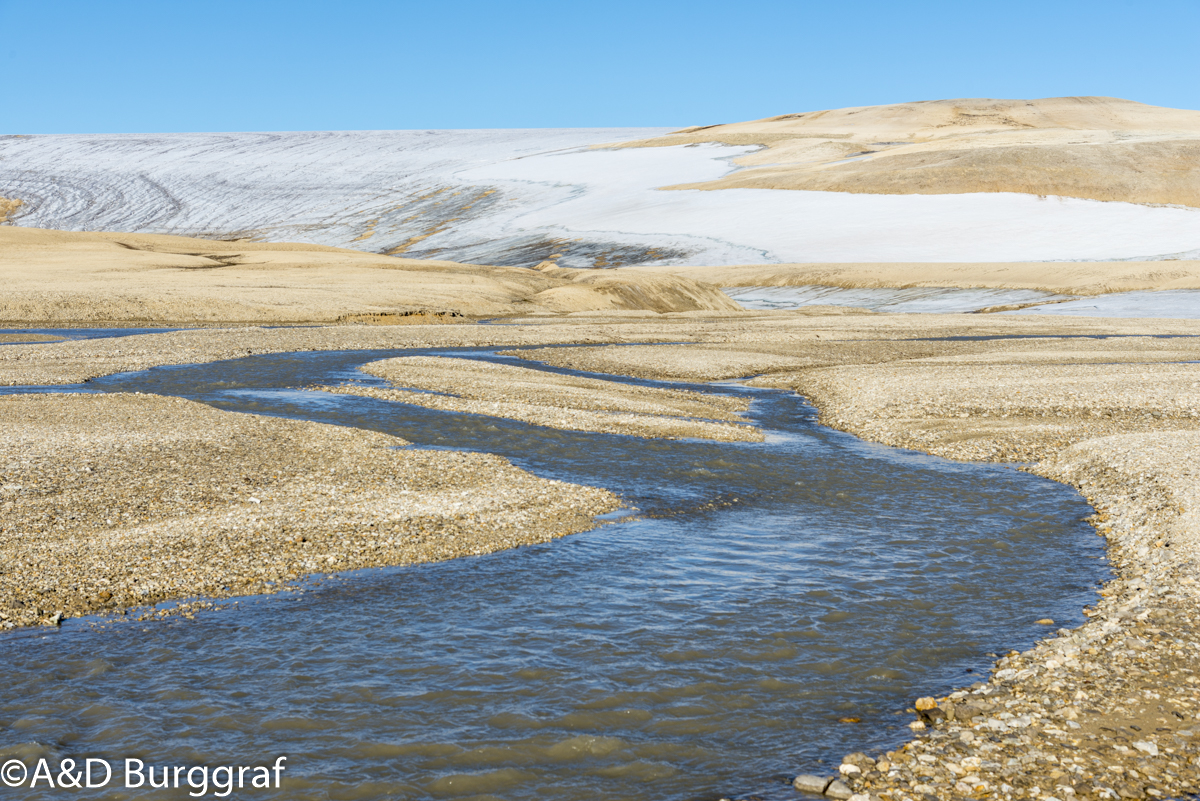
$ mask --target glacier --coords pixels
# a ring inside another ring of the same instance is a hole
[[[15,224],[72,230],[109,230],[324,244],[403,256],[506,265],[531,265],[551,256],[570,267],[612,267],[633,264],[737,264],[741,263],[1122,260],[1200,257],[1200,209],[997,193],[946,195],[876,195],[759,189],[667,190],[670,185],[713,180],[739,168],[733,160],[756,148],[713,144],[593,150],[590,146],[651,137],[668,129],[585,129],[0,136],[0,196],[24,200]]]

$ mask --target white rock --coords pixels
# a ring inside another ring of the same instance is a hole
[[[1159,753],[1158,747],[1155,743],[1147,741],[1136,741],[1132,743],[1134,748],[1150,756],[1157,756]]]

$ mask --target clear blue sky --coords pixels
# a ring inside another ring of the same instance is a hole
[[[369,0],[0,0],[0,133],[640,126],[679,126],[721,123],[814,109],[957,97],[1027,98],[1066,95],[1108,95],[1173,107],[1200,108],[1200,0],[984,2],[820,2],[765,0],[742,4],[701,0],[579,2],[519,0],[420,2]]]

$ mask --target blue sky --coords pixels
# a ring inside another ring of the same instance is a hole
[[[1117,96],[1157,105],[1200,109],[1200,60],[1195,56],[1200,7],[1198,0],[1058,2],[813,2],[766,0],[743,4],[700,1],[584,2],[435,2],[224,0],[0,0],[0,134],[266,130],[672,126],[714,124],[814,109],[957,97]]]

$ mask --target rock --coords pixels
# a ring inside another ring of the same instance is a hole
[[[56,626],[60,626],[64,617],[63,613],[61,611],[57,611],[50,617],[50,624]]]
[[[1041,625],[1047,625],[1047,626],[1056,624],[1054,620],[1050,618],[1044,618],[1036,621],[1036,624]]]
[[[909,728],[915,732],[918,731],[922,731],[926,728],[926,724],[924,722],[917,720],[919,721],[914,721],[909,724]]]
[[[1136,741],[1131,744],[1134,748],[1150,756],[1158,756],[1159,752],[1157,745],[1155,743],[1147,741]]]
[[[916,700],[915,705],[914,705],[917,711],[924,711],[938,708],[937,707],[937,701],[932,697],[923,697]]]
[[[921,720],[928,725],[936,725],[936,723],[946,718],[946,713],[940,708],[935,707],[931,709],[919,710],[918,714]]]
[[[833,780],[830,778],[824,778],[808,774],[797,776],[793,781],[793,786],[797,791],[819,794],[824,794],[827,788]]]
[[[850,763],[844,763],[839,766],[839,773],[848,777],[856,777],[861,775],[862,769],[857,765]]]
[[[839,780],[833,780],[827,787],[824,792],[826,796],[843,801],[848,801],[854,794],[846,784]]]

